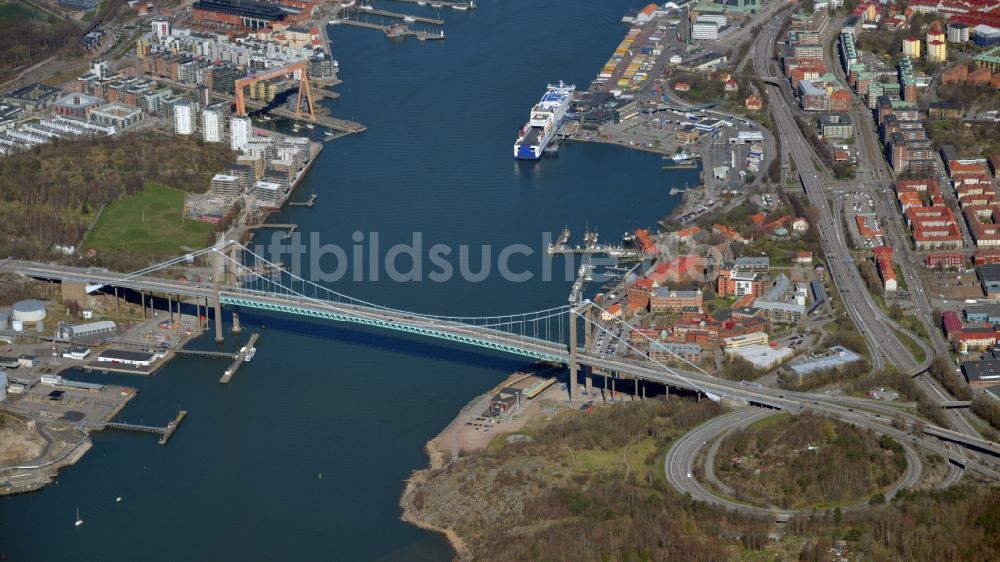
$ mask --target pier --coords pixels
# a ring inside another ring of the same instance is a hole
[[[693,158],[688,160],[675,161],[670,165],[666,165],[662,166],[662,170],[689,169],[695,169],[698,165],[698,161]]]
[[[414,22],[435,25],[443,25],[445,20],[436,18],[432,18],[403,13],[371,8],[369,9],[356,7],[349,10],[350,14],[367,14],[389,18],[403,20],[409,22]]]
[[[317,194],[313,193],[310,198],[306,201],[302,202],[290,202],[288,206],[294,206],[313,207],[314,203],[318,197]]]
[[[238,355],[234,353],[211,351],[165,348],[160,348],[176,354],[182,354],[198,356],[209,358],[230,359],[234,358]],[[135,347],[140,347],[146,349],[159,347],[151,342],[137,342],[118,340],[111,340],[111,344]]]
[[[593,265],[585,262],[579,269],[577,278],[572,287],[568,299],[568,303],[573,305],[581,303],[583,299],[583,291],[586,286],[592,279]]]
[[[439,8],[446,7],[458,10],[475,9],[476,6],[474,2],[455,2],[431,0],[391,0],[397,2],[429,6],[433,8]]]
[[[186,410],[181,410],[173,420],[164,427],[149,426],[137,424],[132,424],[124,422],[106,422],[100,429],[111,429],[156,434],[160,435],[159,444],[165,445],[188,413]]]
[[[286,230],[286,238],[290,238],[295,233],[298,228],[296,224],[270,223],[262,223],[248,226],[248,230],[269,229]]]
[[[621,246],[617,246],[598,244],[591,246],[582,247],[578,246],[574,247],[566,244],[550,245],[547,251],[549,255],[557,254],[572,255],[585,255],[604,254],[612,257],[621,258],[637,258],[641,257],[641,252],[637,250],[627,249]]]
[[[240,367],[246,360],[247,355],[251,350],[255,350],[255,345],[259,338],[259,333],[255,333],[250,336],[248,343],[240,351],[228,369],[227,369],[219,380],[220,384],[228,384],[232,379]]]
[[[339,21],[344,25],[381,30],[387,37],[394,38],[409,36],[415,36],[419,41],[436,40],[442,40],[446,38],[445,34],[443,30],[437,33],[410,29],[407,25],[400,23],[395,23],[390,25],[386,25],[349,19],[344,19]]]

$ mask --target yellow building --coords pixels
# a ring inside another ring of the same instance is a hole
[[[944,40],[935,40],[927,43],[927,60],[931,62],[945,62],[947,59],[947,46]]]
[[[768,334],[764,332],[756,332],[754,333],[746,334],[729,337],[722,340],[723,348],[728,351],[756,345],[766,346],[768,343]]]
[[[921,54],[921,43],[918,37],[911,37],[903,39],[902,51],[903,55],[915,59],[920,58]]]

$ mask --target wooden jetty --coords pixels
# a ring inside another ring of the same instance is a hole
[[[187,410],[181,410],[171,422],[164,427],[149,426],[124,422],[107,422],[101,426],[101,429],[111,429],[156,434],[160,435],[159,444],[165,445],[187,415]]]
[[[241,350],[231,365],[223,374],[219,381],[222,384],[228,384],[245,361],[246,356],[248,351],[255,348],[254,347],[259,338],[259,334],[254,332],[250,337],[248,342]]]
[[[396,23],[389,25],[385,25],[349,19],[340,20],[343,25],[381,30],[387,37],[394,38],[410,36],[415,36],[419,41],[436,40],[442,40],[446,37],[443,30],[437,33],[410,29],[407,25],[400,23]]]
[[[268,229],[286,230],[286,239],[292,236],[298,228],[296,224],[272,223],[264,223],[247,226],[247,230]]]
[[[351,14],[367,14],[389,18],[434,25],[443,25],[445,20],[437,18],[432,18],[409,14],[377,9],[364,9],[357,7],[350,9]]]
[[[288,206],[296,206],[313,207],[314,203],[318,197],[317,194],[313,193],[310,198],[306,201],[302,202],[290,202]]]
[[[121,340],[112,340],[110,343],[123,346],[140,347],[146,349],[162,349],[177,354],[182,354],[199,356],[209,358],[232,359],[238,354],[225,352],[197,350],[192,350],[180,348],[160,348],[158,345],[151,342],[137,342]]]

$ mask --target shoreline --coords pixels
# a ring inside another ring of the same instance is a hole
[[[535,417],[552,415],[543,411],[542,402],[551,399],[553,393],[566,393],[556,384],[551,384],[536,396],[528,400],[514,417],[491,423],[486,431],[470,430],[465,427],[474,425],[466,419],[483,419],[478,415],[489,407],[490,399],[504,388],[530,377],[547,378],[557,375],[560,369],[544,363],[532,363],[517,369],[488,390],[475,396],[457,412],[454,418],[437,434],[425,443],[424,450],[428,458],[428,465],[424,468],[413,470],[400,496],[399,505],[402,511],[399,519],[418,528],[443,535],[446,539],[457,560],[467,559],[470,551],[465,539],[452,528],[435,524],[421,515],[421,509],[414,504],[414,497],[421,485],[435,472],[462,458],[461,452],[471,452],[487,448],[497,435],[516,433]],[[449,452],[458,457],[448,460]],[[464,441],[466,446],[460,448],[460,441]],[[463,430],[470,434],[460,436]]]
[[[402,509],[401,520],[419,529],[436,533],[445,537],[451,550],[455,555],[453,559],[459,560],[468,555],[468,548],[463,539],[452,529],[445,527],[441,527],[423,519],[419,514],[412,501],[412,495],[416,490],[416,485],[425,481],[430,473],[446,466],[443,453],[434,450],[432,445],[433,439],[425,444],[424,450],[428,457],[429,463],[427,468],[414,470],[407,481],[401,496],[399,504]]]
[[[524,378],[526,368],[522,368],[510,374],[503,380],[486,391],[473,397],[440,432],[425,443],[424,450],[428,458],[428,464],[425,468],[413,470],[400,496],[399,505],[402,511],[399,519],[420,529],[437,533],[444,536],[455,555],[454,560],[463,560],[469,553],[469,549],[464,539],[453,529],[437,525],[424,519],[420,514],[420,510],[414,504],[413,497],[419,485],[426,481],[431,473],[444,467],[457,459],[446,461],[446,452],[441,446],[445,437],[451,435],[453,439],[452,449],[457,451],[457,432],[462,427],[463,419],[470,411],[475,411],[478,405],[487,400],[513,381]],[[522,414],[522,421],[529,417]]]

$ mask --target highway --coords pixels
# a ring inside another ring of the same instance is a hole
[[[680,492],[689,494],[697,500],[718,505],[728,509],[752,515],[772,517],[778,521],[785,521],[796,515],[809,515],[812,510],[787,510],[754,506],[731,500],[717,495],[705,488],[695,475],[695,461],[699,453],[710,441],[714,441],[706,460],[706,478],[710,481],[715,480],[712,457],[723,437],[736,428],[744,428],[775,413],[770,411],[751,408],[742,408],[710,420],[674,442],[665,457],[664,470],[666,480]],[[901,489],[910,488],[919,482],[922,471],[922,465],[919,455],[905,440],[897,437],[897,441],[902,445],[907,461],[907,466],[901,478],[883,493],[887,499],[894,497]],[[868,506],[866,500],[841,508],[845,511],[860,510]],[[882,427],[857,424],[880,433],[884,432]]]
[[[566,344],[511,333],[496,329],[495,322],[489,326],[464,324],[454,319],[420,315],[386,308],[331,301],[292,295],[264,294],[239,288],[228,288],[219,293],[220,300],[235,305],[342,321],[438,338],[526,356],[568,363],[569,355]],[[913,426],[924,421],[901,412],[890,405],[856,399],[833,397],[823,394],[800,393],[771,388],[759,388],[717,378],[710,375],[667,368],[648,361],[639,362],[620,357],[605,358],[591,352],[578,352],[578,362],[583,365],[680,388],[684,388],[719,398],[728,398],[791,412],[813,411],[837,417],[847,422],[886,428],[894,416],[901,416]],[[0,265],[1,270],[52,280],[73,280],[122,286],[140,290],[155,290],[184,295],[214,298],[213,290],[181,281],[84,270],[70,267],[7,261]],[[941,445],[940,441],[922,435],[913,437],[914,443],[992,478],[1000,478],[999,468],[1000,446],[976,436],[964,435],[945,428],[926,426],[925,432],[992,455],[992,460],[967,459],[961,450],[953,451]]]
[[[910,287],[909,296],[913,304],[912,313],[925,325],[933,351],[927,350],[929,354],[941,357],[949,357],[949,347],[933,320],[933,308],[921,282],[916,266],[920,259],[911,247],[909,234],[905,232],[891,187],[894,177],[881,146],[872,113],[853,89],[848,88],[852,96],[851,116],[854,124],[860,184],[872,197],[878,214],[883,218],[882,222],[888,244],[895,252],[894,262],[898,264],[906,284]],[[914,379],[931,401],[946,402],[954,400],[932,376],[921,374]],[[956,429],[969,435],[980,435],[963,412],[948,411],[944,412]],[[846,74],[839,60],[831,60],[827,55],[827,63],[835,72],[842,84],[847,85]],[[942,191],[946,191],[947,179],[942,177],[941,181]],[[840,27],[833,22],[835,30]]]
[[[848,262],[849,250],[841,226],[843,205],[836,203],[832,219],[826,195],[813,162],[813,155],[794,120],[787,81],[774,73],[771,64],[771,55],[784,18],[789,16],[785,13],[769,25],[754,45],[754,64],[760,76],[772,78],[768,99],[784,142],[791,136],[793,143],[785,142],[798,169],[803,186],[812,204],[820,210],[822,218],[819,226],[831,275],[841,294],[843,303],[856,327],[869,341],[874,369],[880,370],[884,364],[883,358],[902,371],[916,376],[916,381],[931,401],[953,401],[929,376],[921,375],[928,367],[936,354],[947,357],[947,348],[930,319],[931,309],[918,279],[912,270],[914,259],[907,240],[896,233],[895,248],[905,248],[906,257],[897,260],[916,297],[915,306],[918,318],[929,327],[928,333],[932,334],[933,350],[918,337],[889,319],[873,300],[852,260]],[[871,179],[867,186],[873,194],[873,200],[883,202],[883,189],[887,187],[892,176],[882,155],[870,111],[855,97],[852,115],[858,140],[860,167]],[[945,415],[959,432],[974,439],[982,437],[960,411],[946,411]],[[903,333],[923,349],[926,359],[919,365],[895,335],[893,329]],[[966,466],[965,451],[957,450],[950,457],[956,465]],[[883,223],[898,227],[898,220],[888,219],[896,214],[883,209]],[[962,473],[954,468],[949,478],[958,479]],[[841,68],[835,61],[829,61],[834,68]]]
[[[786,12],[770,23],[758,37],[753,47],[755,54],[753,62],[759,75],[770,79],[767,98],[781,135],[800,176],[800,180],[810,202],[820,213],[819,229],[823,243],[830,275],[840,293],[847,313],[861,333],[868,339],[874,366],[880,369],[884,364],[883,358],[904,372],[918,372],[926,369],[930,362],[932,353],[921,340],[890,320],[874,301],[855,266],[837,213],[831,208],[814,162],[815,158],[793,117],[794,111],[779,84],[785,79],[773,70],[771,62],[774,45],[784,21],[790,15]],[[925,349],[927,359],[920,365],[894,334],[892,328],[905,333]]]

